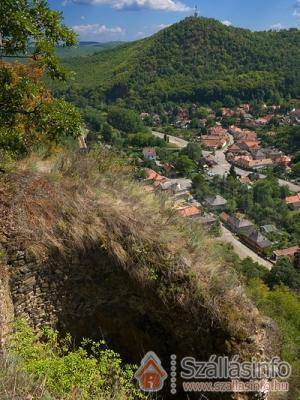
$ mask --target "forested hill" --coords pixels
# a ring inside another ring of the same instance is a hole
[[[84,56],[86,56],[94,54],[102,51],[107,49],[114,48],[118,46],[124,42],[116,41],[112,41],[114,42],[99,43],[101,42],[81,42],[76,46],[71,48],[63,47],[57,47],[56,49],[56,53],[60,59],[65,58]]]
[[[150,38],[120,46],[89,57],[68,59],[65,63],[77,73],[77,78],[68,89],[69,96],[74,100],[84,94],[87,99],[115,101],[118,97],[125,98],[127,103],[138,108],[146,108],[154,104],[171,101],[180,102],[191,101],[208,102],[222,99],[227,95],[231,95],[242,100],[249,100],[253,98],[265,98],[270,99],[279,95],[284,96],[300,97],[300,30],[296,29],[262,32],[253,32],[243,29],[225,26],[221,23],[212,19],[190,17],[161,31]]]

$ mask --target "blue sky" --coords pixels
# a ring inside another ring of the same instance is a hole
[[[78,33],[81,40],[92,40],[104,42],[114,40],[135,40],[152,34],[163,28],[192,14],[196,3],[198,7],[199,15],[215,18],[225,23],[254,30],[277,29],[293,27],[300,27],[300,0],[201,0],[197,1],[189,0],[48,0],[50,6],[63,12],[66,24],[70,26]]]

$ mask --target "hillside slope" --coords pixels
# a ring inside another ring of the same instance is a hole
[[[276,32],[252,32],[248,30],[225,26],[216,20],[190,17],[161,31],[149,38],[102,52],[86,59],[78,58],[66,60],[66,64],[78,74],[76,80],[72,85],[71,93],[75,94],[77,90],[87,89],[89,96],[101,92],[104,99],[113,101],[120,97],[126,98],[129,104],[139,107],[170,101],[180,102],[187,101],[198,101],[209,102],[215,100],[222,100],[227,94],[242,99],[250,99],[254,97],[267,98],[280,94],[285,96],[300,97],[300,30],[293,29]]]
[[[212,354],[239,354],[243,360],[258,354],[264,359],[278,350],[277,330],[271,322],[262,317],[246,295],[243,286],[230,268],[221,252],[202,230],[193,228],[162,204],[162,200],[150,194],[146,195],[143,187],[128,179],[129,169],[109,153],[101,151],[86,157],[77,155],[62,158],[59,169],[51,173],[35,172],[27,168],[20,169],[1,179],[0,214],[3,218],[0,227],[0,242],[5,252],[2,262],[7,265],[10,275],[10,288],[16,316],[28,319],[32,325],[50,324],[71,333],[75,341],[85,336],[96,340],[104,337],[111,347],[119,351],[124,359],[138,363],[145,349],[153,349],[166,361],[173,352],[179,356],[190,354],[205,360]],[[233,397],[221,394],[213,398],[225,400]],[[6,322],[0,322],[0,334]]]
[[[83,56],[87,56],[109,49],[114,48],[122,44],[123,43],[118,41],[115,41],[111,42],[104,43],[92,42],[79,42],[77,46],[73,47],[74,48],[59,47],[55,50],[60,59],[64,58],[77,57]]]

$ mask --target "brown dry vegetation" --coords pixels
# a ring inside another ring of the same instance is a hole
[[[228,268],[215,244],[198,228],[192,227],[179,218],[157,197],[145,192],[142,185],[137,184],[130,179],[130,168],[112,155],[102,150],[88,156],[64,155],[57,159],[52,173],[48,174],[36,172],[23,168],[3,178],[0,193],[1,213],[9,223],[6,227],[2,218],[2,233],[9,234],[10,240],[15,237],[28,252],[41,259],[46,258],[50,249],[55,249],[62,255],[67,256],[74,247],[87,251],[91,243],[98,243],[126,270],[143,285],[158,285],[164,281],[165,297],[174,296],[174,300],[190,313],[192,309],[205,306],[212,318],[223,326],[233,338],[244,340],[250,335],[256,334],[261,321],[256,309],[244,294],[244,289],[237,279],[233,271]],[[176,281],[185,283],[174,290],[173,285]]]
[[[0,399],[3,400],[54,400],[54,397],[50,396],[45,389],[45,382],[38,382],[32,377],[22,371],[17,360],[12,359],[8,359],[0,358]]]

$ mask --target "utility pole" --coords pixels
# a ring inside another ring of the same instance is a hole
[[[197,5],[195,5],[194,12],[194,17],[197,18],[198,16],[198,9]]]

